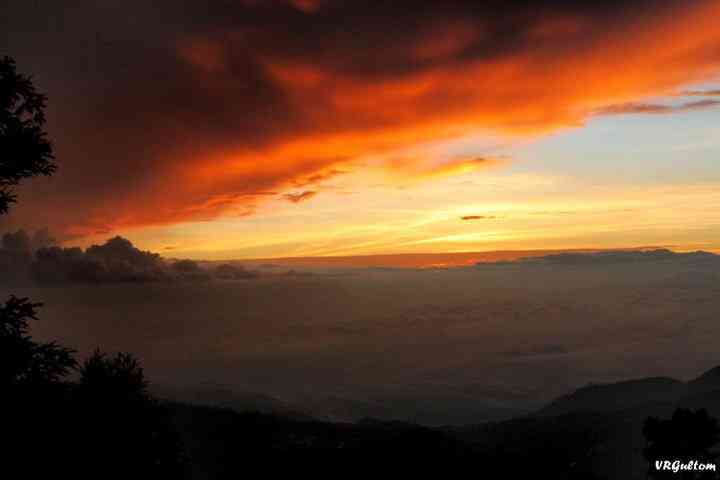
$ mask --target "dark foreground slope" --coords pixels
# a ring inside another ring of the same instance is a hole
[[[444,456],[467,456],[470,452],[462,440],[442,431],[404,423],[366,421],[355,423],[334,423],[277,414],[253,412],[237,412],[230,409],[183,404],[170,404],[169,408],[181,437],[188,460],[190,479],[234,479],[247,472],[250,465],[260,462],[269,470],[283,465],[286,458],[313,458],[312,452],[333,456],[342,456],[362,459],[357,454],[361,452],[370,452],[374,455],[414,455],[421,452]],[[266,458],[273,458],[272,462],[264,463]]]
[[[486,452],[496,450],[513,459],[528,458],[540,465],[546,464],[548,456],[559,455],[565,462],[562,470],[579,478],[620,479],[646,479],[648,466],[642,454],[646,441],[642,432],[643,424],[648,417],[669,418],[678,408],[694,410],[705,409],[715,418],[720,417],[720,368],[716,367],[691,381],[686,382],[660,377],[633,380],[602,385],[590,385],[557,399],[533,415],[513,420],[457,429],[457,438],[464,440],[474,449]],[[566,455],[557,452],[557,446],[570,443],[571,447]]]
[[[642,455],[645,442],[642,432],[642,424],[649,415],[668,419],[677,408],[706,409],[715,417],[720,417],[720,369],[714,369],[688,383],[661,377],[585,387],[552,403],[535,414],[511,420],[464,427],[430,428],[399,422],[383,422],[368,420],[355,423],[335,423],[276,413],[243,413],[227,409],[174,403],[169,405],[176,425],[181,434],[189,460],[191,477],[199,479],[236,478],[263,451],[286,452],[336,450],[332,455],[364,454],[402,456],[422,454],[471,458],[488,475],[516,478],[593,479],[646,479],[647,464]]]

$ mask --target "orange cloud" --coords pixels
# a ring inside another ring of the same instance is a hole
[[[406,181],[410,180],[415,181],[422,180],[426,180],[470,173],[483,169],[500,165],[504,162],[499,159],[478,157],[472,158],[465,158],[455,159],[440,163],[434,163],[429,159],[425,159],[413,157],[400,157],[385,161],[384,165],[389,171],[393,175]]]
[[[598,110],[597,114],[602,115],[646,114],[661,114],[682,113],[689,112],[717,107],[720,103],[718,100],[706,99],[697,101],[684,103],[677,105],[654,104],[642,103],[628,103],[608,106]]]
[[[412,178],[427,179],[467,172],[496,164],[480,158],[452,160],[398,157],[401,152],[421,143],[458,137],[480,131],[513,136],[534,135],[579,125],[596,112],[613,113],[613,105],[641,105],[644,98],[676,92],[686,85],[720,73],[720,4],[714,0],[650,2],[505,2],[474,5],[456,2],[413,2],[402,0],[371,6],[366,2],[249,1],[158,12],[140,4],[133,29],[110,28],[121,20],[96,18],[81,10],[67,17],[66,31],[102,30],[119,45],[114,55],[99,55],[91,72],[73,62],[37,64],[38,79],[58,78],[48,89],[50,100],[59,99],[50,121],[62,169],[53,181],[33,184],[32,195],[24,195],[16,215],[56,228],[77,232],[212,219],[219,215],[249,215],[265,197],[257,194],[323,182],[346,165],[369,157],[386,159],[388,171]],[[38,38],[39,63],[73,49],[71,39],[49,31]],[[11,27],[20,32],[29,27],[19,22]],[[142,35],[141,43],[127,35]]]
[[[698,91],[687,91],[682,93],[682,95],[689,96],[720,96],[720,90],[700,90]]]
[[[283,198],[292,203],[298,203],[306,201],[310,199],[318,193],[314,191],[302,191],[304,192],[284,194]]]
[[[332,169],[325,171],[318,172],[303,178],[300,178],[294,181],[294,186],[299,188],[300,187],[305,187],[305,186],[318,184],[335,177],[346,174],[348,172],[333,168]]]

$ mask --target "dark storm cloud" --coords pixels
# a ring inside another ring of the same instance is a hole
[[[170,281],[208,281],[214,278],[225,280],[256,279],[258,274],[239,265],[222,265],[213,269],[209,269],[190,259],[167,261],[158,254],[138,249],[127,239],[117,236],[97,245],[93,245],[84,250],[78,247],[59,247],[45,228],[31,235],[23,230],[5,233],[0,244],[0,284],[17,283],[57,284],[80,283],[95,284]]]
[[[301,181],[320,182],[342,162],[373,152],[402,148],[438,136],[457,135],[480,127],[515,133],[542,132],[583,122],[586,108],[628,101],[696,79],[719,61],[716,51],[720,37],[710,20],[718,5],[705,0],[653,2],[491,1],[384,2],[251,0],[198,2],[62,2],[13,0],[0,7],[3,52],[15,56],[21,71],[34,74],[37,85],[50,96],[49,126],[61,168],[54,178],[31,183],[11,221],[59,227],[64,236],[110,231],[118,228],[214,218],[220,214],[248,215],[261,199],[252,192],[280,190]],[[614,50],[623,45],[622,59]]]
[[[78,248],[49,247],[40,249],[35,253],[31,266],[32,278],[40,284],[137,282],[156,281],[169,278],[163,261],[159,255],[137,249],[129,240],[119,237],[115,237],[100,245],[94,245],[85,250]]]

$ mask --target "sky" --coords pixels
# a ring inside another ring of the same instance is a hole
[[[117,2],[12,0],[0,6],[0,51],[16,58],[20,72],[32,74],[37,87],[48,95],[48,126],[60,169],[52,178],[33,180],[20,189],[20,203],[0,226],[34,228],[47,226],[67,244],[87,246],[119,233],[143,248],[170,256],[206,259],[660,246],[681,250],[720,250],[720,29],[716,28],[720,5],[716,0],[616,1],[398,1],[276,0]]]

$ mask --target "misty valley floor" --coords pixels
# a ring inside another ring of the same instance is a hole
[[[441,270],[346,269],[303,275],[265,275],[256,280],[96,285],[15,288],[13,292],[46,302],[33,334],[44,339],[55,339],[85,354],[99,346],[108,351],[130,351],[139,356],[157,393],[165,398],[264,411],[297,411],[332,420],[355,420],[367,417],[404,420],[431,425],[466,424],[505,418],[537,409],[552,399],[585,384],[654,376],[688,379],[720,362],[715,339],[719,335],[720,284],[715,266],[677,262],[591,266],[501,265]]]

